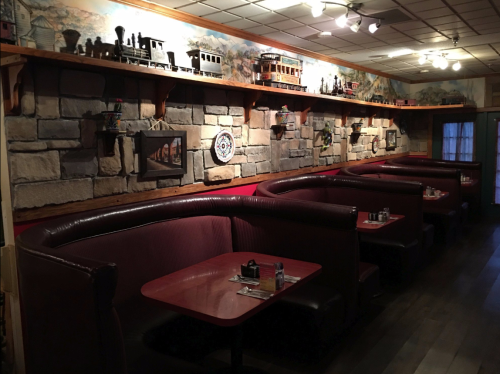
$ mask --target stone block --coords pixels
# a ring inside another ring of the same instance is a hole
[[[93,198],[93,184],[91,179],[75,179],[71,180],[67,180],[47,182],[15,185],[13,189],[14,200],[13,204],[15,209],[34,208],[54,204],[60,204],[77,201],[87,200]]]
[[[32,141],[37,140],[37,120],[33,118],[21,117],[5,117],[6,135],[7,140],[12,141]]]
[[[357,159],[357,153],[348,153],[348,161],[356,161]]]
[[[122,99],[122,110],[121,108],[122,113],[121,120],[132,120],[139,119],[139,101],[136,99]],[[114,110],[116,99],[114,98],[110,98],[107,107],[109,111]]]
[[[82,146],[83,145],[79,142],[81,141],[73,140],[47,140],[46,143],[48,149],[70,149],[81,148]]]
[[[371,136],[364,136],[363,135],[361,144],[366,145],[371,143]]]
[[[205,106],[205,112],[206,114],[223,115],[227,115],[228,113],[228,107],[224,106],[206,105]]]
[[[289,148],[290,150],[294,149],[298,149],[300,144],[300,143],[299,139],[293,139],[289,141]]]
[[[183,175],[181,179],[181,186],[194,183],[194,167],[193,162],[194,156],[194,152],[187,152],[187,170],[186,174]]]
[[[126,121],[121,121],[120,126],[120,128],[129,132],[139,132],[143,130],[149,130],[150,126],[151,126],[149,121],[147,120],[124,120]]]
[[[242,142],[242,146],[246,147],[248,145],[249,135],[249,126],[247,125],[242,125],[242,136],[241,138]]]
[[[313,139],[313,127],[306,126],[302,126],[300,129],[301,138],[306,139]]]
[[[173,176],[171,177],[167,177],[160,179],[158,179],[157,184],[157,188],[164,188],[180,186],[181,180],[182,179],[178,176]]]
[[[236,127],[240,127],[244,125],[244,117],[240,117],[234,116],[233,119],[233,128]]]
[[[216,157],[214,149],[212,148],[213,149],[205,150],[203,152],[205,169],[214,167],[218,166],[222,166],[225,164],[222,162]]]
[[[333,155],[334,148],[332,147],[334,146],[331,146],[329,147],[325,150],[324,151],[320,151],[320,156],[329,156]]]
[[[234,116],[243,116],[244,114],[244,108],[242,107],[236,107],[232,106],[230,107],[229,108],[229,115]]]
[[[341,144],[339,143],[334,143],[331,147],[334,155],[341,155]]]
[[[140,163],[139,154],[134,154],[134,173],[140,173]]]
[[[307,139],[306,146],[306,148],[313,148],[313,140],[309,139]]]
[[[352,152],[360,152],[364,151],[364,149],[363,145],[354,145],[352,148]]]
[[[315,148],[313,151],[313,159],[314,157],[313,164],[314,166],[318,166],[319,164],[319,160],[320,148]]]
[[[197,125],[201,125],[204,124],[204,112],[203,105],[199,104],[195,104],[192,106],[193,116],[193,124]]]
[[[390,120],[388,118],[384,118],[383,120],[382,118],[382,127],[387,128],[390,126]]]
[[[420,142],[419,143],[419,151],[422,152],[427,152],[427,143],[426,141],[422,141]]]
[[[232,133],[235,138],[241,137],[242,133],[242,128],[240,127],[236,128],[232,128]]]
[[[95,120],[85,119],[80,121],[80,125],[81,139],[83,148],[97,148],[97,139],[96,134],[97,128],[97,124]]]
[[[307,140],[303,139],[300,139],[299,142],[299,149],[306,149],[307,147]]]
[[[257,172],[256,164],[254,163],[247,163],[242,165],[241,166],[241,175],[243,178],[248,177],[255,176]]]
[[[193,165],[194,179],[198,181],[199,180],[203,180],[204,175],[203,158],[203,154],[202,150],[197,152],[193,152]]]
[[[309,167],[313,166],[314,158],[312,157],[302,157],[304,158],[300,158],[300,166],[301,168],[305,167]]]
[[[271,168],[272,172],[276,172],[279,171],[280,164],[281,148],[281,141],[273,140],[271,142]]]
[[[18,152],[25,152],[42,151],[47,149],[47,145],[46,142],[15,142],[8,144],[8,149],[9,151]]]
[[[79,122],[75,120],[39,120],[38,127],[38,137],[41,139],[76,139],[80,138],[80,133]]]
[[[241,165],[235,165],[235,178],[240,178],[241,176]]]
[[[356,153],[356,160],[362,160],[364,157],[364,152],[360,152]]]
[[[281,159],[280,162],[280,170],[282,171],[286,171],[299,169],[300,165],[300,158],[290,158],[288,159]]]
[[[174,125],[171,125],[171,128],[176,131],[185,131],[187,132],[186,136],[187,140],[187,150],[193,150],[202,149],[201,136],[201,129],[206,126],[179,125]],[[209,140],[210,144],[209,149],[212,145],[212,140]]]
[[[215,115],[204,115],[204,124],[207,125],[211,125],[215,126],[218,125],[218,117]]]
[[[89,72],[62,69],[60,79],[60,94],[82,97],[90,97],[100,98],[104,96],[105,83],[105,79],[103,75]]]
[[[73,98],[61,97],[61,116],[69,118],[92,118],[92,117],[100,114],[101,112],[106,110],[106,105],[103,101],[96,99],[85,99]],[[40,114],[37,112],[38,116]]]
[[[271,162],[269,161],[265,161],[256,164],[256,170],[257,174],[271,173]]]
[[[35,103],[34,86],[34,82],[32,74],[30,69],[24,69],[23,74],[23,81],[21,99],[21,113],[26,116],[33,116],[35,113]]]
[[[97,176],[98,170],[98,163],[95,149],[83,149],[85,150],[65,151],[60,152],[60,161],[61,165],[62,179],[71,179]]]
[[[226,92],[223,90],[209,88],[205,88],[204,91],[204,100],[203,102],[208,105],[227,106],[227,101]]]
[[[341,148],[340,155],[340,162],[346,162],[347,160],[347,145],[348,147],[347,139],[343,139],[340,144]]]
[[[249,132],[249,137],[248,144],[251,145],[271,145],[270,140],[271,142],[270,135],[270,130],[254,129],[250,129]]]
[[[379,148],[384,148],[385,150],[386,146],[386,140],[380,140],[379,144]]]
[[[137,175],[129,175],[127,179],[128,179],[127,188],[129,193],[136,192],[140,192],[148,190],[156,189],[157,185],[156,180],[146,179],[144,179]]]
[[[341,142],[341,136],[339,135],[333,135],[333,141],[336,142]]]
[[[284,135],[285,139],[294,139],[295,137],[295,131],[285,131]]]
[[[407,136],[406,134],[401,136],[401,146],[408,146],[408,140],[409,142],[408,134]]]
[[[122,169],[121,162],[120,149],[119,144],[117,139],[115,140],[114,151],[114,156],[105,156],[104,151],[104,143],[102,139],[99,139],[98,144],[98,153],[99,171],[99,175],[106,176],[111,176],[118,175]]]
[[[234,179],[235,175],[235,166],[233,165],[225,165],[227,166],[222,166],[209,169],[205,171],[205,181],[214,181],[229,180]]]
[[[151,118],[155,115],[156,109],[155,103],[156,97],[156,83],[152,80],[139,80],[139,94],[140,114],[140,118],[143,119]]]
[[[220,131],[221,130],[219,126],[208,126],[205,125],[201,126],[201,139],[213,139]]]
[[[40,65],[36,67],[35,78],[35,93],[36,91],[35,99],[36,113],[37,117],[46,118],[60,118],[59,105],[59,92],[58,88],[59,82],[59,72],[57,68],[44,65]]]
[[[317,166],[326,166],[327,164],[327,158],[323,157],[319,159],[319,165]]]
[[[242,147],[242,139],[240,138],[236,138],[235,141],[235,147],[240,148]]]
[[[263,111],[255,110],[257,109],[252,109],[250,114],[250,118],[249,125],[251,129],[265,129],[266,127],[265,120],[265,116]]]
[[[335,159],[334,156],[330,156],[325,158],[326,160],[326,165],[330,165],[333,164]],[[340,156],[336,156],[339,158],[340,160]]]
[[[234,155],[232,159],[227,163],[230,164],[240,164],[247,163],[247,156],[245,155]]]
[[[411,139],[410,142],[410,151],[415,152],[419,152],[419,147],[420,145],[418,140],[415,140]]]
[[[277,143],[281,145],[281,149],[280,158],[288,158],[290,153],[290,147],[289,149],[290,142],[286,141],[280,141],[282,142]]]
[[[225,116],[223,115],[218,117],[218,122],[220,126],[232,126],[233,122],[233,117],[228,115],[229,116]]]
[[[250,163],[260,162],[268,160],[272,159],[271,158],[271,147],[248,147],[245,149],[245,153],[247,156],[249,164]]]
[[[193,123],[192,120],[192,108],[185,108],[181,109],[177,108],[167,107],[166,110],[166,122],[170,124],[177,124],[190,125]]]
[[[10,167],[11,183],[19,183],[45,181],[59,179],[61,175],[60,171],[59,156],[59,152],[55,151],[46,151],[48,152],[26,153],[14,153],[10,155]]]
[[[306,151],[305,149],[301,149],[299,150],[290,150],[290,156],[291,158],[296,157],[304,157],[306,153]]]
[[[127,179],[124,177],[119,176],[115,177],[98,177],[93,180],[94,186],[94,198],[113,195],[125,193],[127,192]]]
[[[125,136],[126,137],[120,137],[120,148],[122,167],[122,174],[127,175],[133,173],[134,169],[134,165],[135,159],[134,161],[133,144],[133,139]]]
[[[201,145],[200,149],[211,149],[214,145],[215,139],[203,139],[205,140],[201,140]]]
[[[323,114],[321,113],[315,113],[311,116],[308,115],[307,125],[312,127],[315,130],[322,130],[325,126],[325,119]]]

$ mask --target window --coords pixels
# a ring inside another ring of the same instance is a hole
[[[463,123],[444,123],[443,128],[443,139],[442,158],[446,160],[457,161],[473,161],[474,147],[474,122],[465,122]]]
[[[495,193],[495,204],[500,204],[500,121],[498,121],[497,124],[497,153],[496,162]]]

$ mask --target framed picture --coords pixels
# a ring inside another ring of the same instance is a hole
[[[397,146],[397,130],[387,130],[386,133],[386,150],[394,150]]]
[[[183,175],[187,173],[187,152],[186,145],[187,131],[141,131],[141,177],[156,177],[178,175]]]

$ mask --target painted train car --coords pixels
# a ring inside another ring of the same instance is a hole
[[[195,69],[195,72],[201,75],[210,77],[219,78],[223,78],[222,67],[223,55],[205,50],[200,49],[196,49],[187,52],[187,53],[191,60],[192,68]]]
[[[260,63],[261,71],[260,80],[257,81],[257,84],[263,84],[268,86],[293,90],[300,91],[306,91],[307,87],[301,86],[302,64],[301,60],[274,53],[265,53],[261,55]]]

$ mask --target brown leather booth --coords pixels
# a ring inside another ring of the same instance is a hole
[[[469,212],[472,217],[476,219],[480,217],[481,209],[482,168],[482,162],[452,161],[437,159],[422,158],[408,157],[400,157],[402,158],[391,159],[386,162],[390,165],[413,166],[431,167],[449,169],[459,169],[461,173],[478,182],[472,185],[466,184],[462,184],[462,200],[467,203]],[[461,220],[465,222],[465,217]]]
[[[460,171],[456,169],[440,169],[425,167],[411,167],[405,166],[383,165],[364,164],[343,168],[339,171],[341,175],[364,177],[398,181],[413,181],[422,183],[424,187],[429,186],[449,193],[448,197],[435,201],[423,201],[424,222],[434,225],[435,228],[436,238],[440,238],[447,242],[452,242],[456,236],[460,221],[462,206],[460,175]]]
[[[396,278],[404,281],[410,278],[413,271],[426,257],[421,243],[426,240],[432,244],[433,227],[429,225],[427,232],[429,238],[423,239],[422,184],[413,182],[396,182],[355,177],[319,175],[307,175],[266,181],[257,186],[257,195],[275,198],[295,199],[334,204],[354,205],[360,211],[373,212],[388,207],[392,213],[406,216],[403,220],[374,233],[360,233],[360,252],[362,261],[379,265],[383,276],[387,278]]]
[[[42,223],[27,230],[17,237],[16,244],[27,374],[47,373],[100,374],[196,373],[203,369],[195,363],[186,361],[152,348],[163,338],[180,339],[185,330],[178,331],[178,336],[170,336],[167,328],[184,317],[149,302],[140,294],[140,288],[147,282],[218,255],[233,251],[246,251],[263,253],[322,264],[322,274],[291,294],[282,303],[308,311],[316,319],[319,332],[337,331],[351,324],[356,315],[359,272],[358,238],[356,228],[357,210],[352,207],[241,196],[217,196],[172,198],[92,211],[68,216]]]

